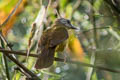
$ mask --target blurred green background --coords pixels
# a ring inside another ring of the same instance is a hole
[[[97,65],[117,70],[119,70],[120,64],[120,30],[120,1],[118,0],[50,0],[52,1],[47,13],[47,15],[43,22],[44,30],[52,25],[52,24],[57,17],[56,12],[55,14],[55,9],[57,9],[62,17],[66,18],[71,20],[71,21],[75,26],[79,28],[79,30],[77,31],[71,31],[71,35],[69,39],[69,42],[68,47],[62,54],[58,54],[55,56],[59,57],[63,58],[64,54],[67,55],[68,60],[74,60],[81,61],[87,63],[93,63]],[[20,62],[24,64],[27,68],[34,72],[43,80],[119,80],[120,78],[119,73],[115,73],[103,70],[94,69],[90,76],[88,76],[90,72],[90,68],[83,66],[81,66],[78,62],[77,64],[67,63],[55,62],[54,65],[47,69],[36,71],[34,68],[35,60],[37,59],[29,57],[27,64],[25,60],[26,57],[25,57],[17,55],[16,56]],[[41,0],[23,0],[23,1],[17,10],[15,14],[10,20],[2,29],[3,34],[9,42],[13,44],[13,50],[18,51],[26,51],[28,47],[28,42],[30,35],[30,31],[32,27],[32,25],[36,18],[41,7]],[[0,0],[0,23],[2,24],[7,17],[15,6],[17,4],[18,0]],[[17,66],[13,63],[13,62],[8,59],[8,63],[10,76],[11,80],[23,80],[25,79],[23,74],[13,68]],[[5,69],[5,66],[2,53],[1,55],[0,53],[0,80],[7,80]],[[43,0],[43,4],[47,4],[48,0]],[[35,52],[35,49],[33,49],[32,52]],[[91,60],[94,59],[96,60]]]

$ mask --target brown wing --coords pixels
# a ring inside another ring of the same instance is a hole
[[[67,28],[65,28],[59,27],[61,28],[56,28],[52,33],[51,39],[50,42],[50,47],[54,47],[58,45],[64,41],[68,38],[68,33],[66,29]]]
[[[49,30],[44,31],[42,35],[38,44],[38,48],[37,52],[38,52],[44,49],[45,46],[49,44],[48,41],[49,43],[50,32],[51,34],[52,29],[47,29]]]
[[[54,60],[55,47],[50,47],[48,46],[50,41],[51,36],[50,38],[51,34],[52,36],[52,29],[49,29],[45,31],[41,37],[40,41],[39,41],[37,53],[39,54],[38,58],[35,65],[35,68],[38,69],[46,68],[52,65]]]

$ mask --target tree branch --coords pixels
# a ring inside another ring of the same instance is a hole
[[[15,7],[6,19],[0,26],[0,28],[4,26],[5,24],[6,26],[6,24],[9,20],[14,14],[17,9],[21,3],[22,1],[23,0],[19,0],[19,1]]]
[[[77,61],[73,61],[67,60],[66,59],[66,63],[78,64],[78,63],[82,66],[95,68],[98,69],[107,71],[116,73],[120,73],[120,71],[118,70],[116,70],[104,67],[100,66],[98,66],[86,63]],[[23,52],[16,51],[12,51],[3,49],[0,49],[0,52],[2,52],[6,54],[14,54],[18,55],[27,56],[27,54]],[[62,62],[64,62],[65,60],[60,58],[56,58],[55,56],[55,61]],[[31,54],[28,56],[37,58],[39,56],[36,54]]]
[[[5,55],[3,54],[4,61],[6,70],[7,79],[10,80],[11,80],[10,77],[9,69],[8,62],[8,61]],[[5,46],[2,39],[1,38],[0,36],[1,42],[2,49],[3,48],[5,48]]]
[[[23,69],[24,73],[25,71],[27,75],[28,74],[32,77],[36,77],[38,79],[36,80],[40,80],[35,74],[28,69],[22,64],[12,55],[6,54],[6,52],[3,52],[5,56],[6,56],[11,60],[22,69]],[[2,40],[4,43],[4,44],[8,44],[8,43],[0,31],[0,36]],[[8,49],[12,50],[12,48],[8,46]]]

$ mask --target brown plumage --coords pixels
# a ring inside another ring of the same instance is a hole
[[[35,68],[38,69],[46,68],[52,65],[54,60],[54,56],[56,47],[60,44],[64,42],[64,41],[68,39],[68,33],[67,29],[75,29],[71,24],[69,20],[62,18],[58,19],[57,19],[51,28],[43,32],[43,35],[42,35],[40,40],[38,44],[38,51],[37,51],[39,55],[35,65]]]

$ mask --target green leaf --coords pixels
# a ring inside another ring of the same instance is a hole
[[[94,8],[97,10],[98,10],[102,7],[99,7],[102,5],[103,1],[104,0],[96,0],[94,4]]]
[[[60,2],[60,8],[63,9],[64,9],[67,2],[67,0],[60,0],[59,4]]]
[[[72,16],[72,11],[73,9],[71,4],[69,4],[68,6],[67,4],[66,11],[66,17],[69,18]]]

